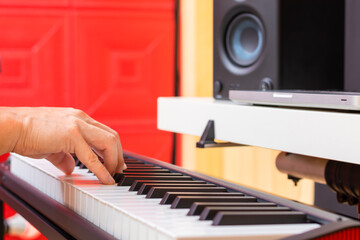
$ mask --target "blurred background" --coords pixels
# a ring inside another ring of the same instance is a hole
[[[283,174],[276,171],[275,158],[279,152],[272,150],[253,147],[237,147],[222,149],[195,149],[195,143],[200,138],[161,131],[156,129],[157,101],[158,96],[189,96],[212,97],[212,43],[212,0],[24,0],[0,0],[0,58],[1,62],[0,85],[0,106],[47,106],[79,108],[97,120],[118,131],[124,149],[164,161],[171,162],[190,169],[284,197],[314,205],[314,182],[307,180],[301,180],[297,187]],[[7,209],[6,215],[12,215],[11,211]]]

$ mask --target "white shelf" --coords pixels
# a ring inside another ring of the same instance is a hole
[[[215,121],[215,135],[216,139],[237,143],[263,147],[278,150],[336,160],[358,164],[360,164],[360,113],[347,113],[330,111],[294,109],[287,108],[244,105],[239,105],[226,101],[218,101],[210,98],[163,97],[158,99],[158,128],[162,130],[199,136],[200,137],[209,119]]]

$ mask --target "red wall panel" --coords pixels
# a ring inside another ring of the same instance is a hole
[[[68,74],[69,44],[68,17],[61,11],[30,11],[26,9],[22,10],[6,10],[2,9],[0,12],[0,27],[1,31],[0,40],[0,56],[2,67],[2,71],[0,74],[0,104],[16,106],[23,105],[37,106],[40,105],[59,106],[70,105],[69,80]]]
[[[173,20],[173,12],[155,11],[146,11],[140,9],[128,11],[101,11],[79,10],[76,23],[76,53],[78,70],[76,92],[76,106],[84,110],[94,118],[110,126],[119,132],[124,149],[170,161],[171,139],[171,134],[156,130],[156,102],[158,96],[172,96],[174,87],[173,72],[174,37]]]
[[[155,10],[153,9],[171,11],[174,7],[174,5],[173,0],[73,0],[73,2],[74,6],[78,7],[95,8],[99,9],[102,8],[111,8],[109,9],[119,8],[122,10],[126,10],[133,9],[137,10],[141,9],[150,10]]]
[[[47,7],[63,7],[71,5],[69,4],[74,0],[0,0],[0,6],[6,6],[15,7],[13,6],[22,7]]]
[[[141,0],[137,1],[113,0],[60,0],[46,1],[0,0],[0,6],[7,6],[0,9],[0,27],[2,31],[0,38],[0,57],[2,65],[0,76],[0,106],[70,106],[82,109],[96,119],[110,126],[119,132],[124,149],[168,161],[171,157],[172,137],[170,133],[160,131],[156,129],[156,101],[158,96],[172,96],[174,89],[174,2],[170,0]]]

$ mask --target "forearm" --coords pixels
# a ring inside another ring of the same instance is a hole
[[[15,108],[7,107],[0,107],[0,155],[9,152],[11,152],[14,148],[19,137],[20,132],[22,124],[18,114],[16,114]]]

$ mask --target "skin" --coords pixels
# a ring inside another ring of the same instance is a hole
[[[102,183],[107,184],[114,184],[113,174],[120,172],[126,168],[123,157],[123,153],[118,133],[110,128],[96,121],[80,110],[69,108],[27,107],[0,107],[0,154],[11,152],[34,158],[45,158],[66,174],[71,174],[75,167],[75,163],[71,154],[75,154],[81,162],[85,164],[87,168],[93,172]],[[100,164],[97,154],[104,159],[104,164]]]

